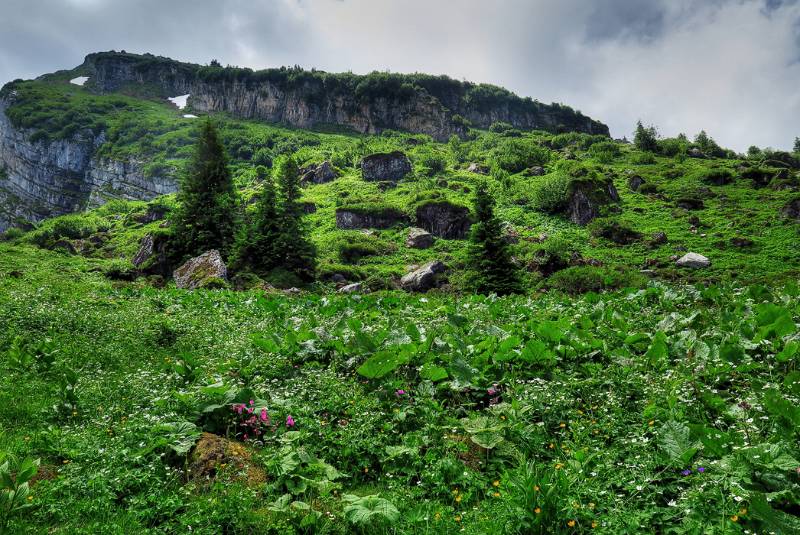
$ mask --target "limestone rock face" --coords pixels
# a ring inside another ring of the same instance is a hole
[[[676,266],[695,269],[699,269],[709,267],[711,264],[710,260],[704,256],[693,252],[689,252],[676,261]]]
[[[221,281],[227,281],[227,268],[222,259],[218,250],[211,250],[197,257],[191,259],[173,272],[173,277],[179,289],[195,289],[210,286]]]
[[[641,176],[634,174],[629,177],[628,181],[628,185],[631,191],[638,191],[641,186],[646,182]]]
[[[374,154],[364,157],[361,163],[362,175],[363,179],[367,181],[387,181],[396,182],[402,179],[409,174],[412,170],[411,162],[405,154],[399,151],[395,151],[390,153],[380,153]]]
[[[784,216],[796,220],[800,220],[800,198],[796,198],[788,203],[782,210]]]
[[[600,215],[600,207],[612,203],[619,202],[620,198],[613,183],[610,179],[603,183],[591,180],[573,182],[571,186],[570,196],[568,206],[569,217],[572,222],[578,225],[584,226]]]
[[[352,283],[339,288],[338,292],[347,294],[348,293],[358,293],[363,292],[364,288],[362,283]]]
[[[426,249],[432,246],[434,241],[434,235],[423,229],[414,227],[410,229],[405,242],[407,247],[418,249]]]
[[[165,277],[169,275],[169,268],[167,260],[167,240],[162,236],[156,236],[148,233],[142,238],[139,249],[132,260],[134,267],[141,273],[156,275],[160,275]]]
[[[415,292],[424,292],[438,286],[439,276],[446,270],[445,265],[439,260],[430,262],[415,270],[403,276],[400,283],[401,287],[405,290]]]
[[[82,131],[65,140],[31,141],[32,132],[15,128],[4,112],[13,102],[13,93],[5,99],[0,99],[0,168],[5,170],[4,178],[0,179],[0,232],[22,220],[32,222],[101,205],[111,199],[149,200],[159,195],[175,192],[177,188],[177,180],[169,175],[145,177],[143,162],[119,161],[95,157],[96,150],[105,140],[104,134],[96,136],[90,131]]]
[[[407,222],[408,218],[405,214],[397,210],[391,209],[385,209],[370,211],[355,209],[340,208],[336,210],[336,226],[340,229],[352,230],[372,228],[377,229],[385,229],[390,228],[398,224]]]
[[[430,202],[420,205],[416,211],[416,221],[419,226],[437,237],[447,239],[461,239],[465,238],[471,226],[469,208],[452,204],[446,201],[441,202]]]

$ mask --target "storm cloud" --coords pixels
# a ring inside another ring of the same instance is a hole
[[[110,49],[153,53],[199,63],[219,62],[257,68],[294,64],[331,71],[367,72],[375,70],[445,74],[461,79],[493,83],[545,102],[561,101],[609,124],[614,137],[629,136],[637,119],[657,126],[663,135],[695,134],[703,128],[722,144],[743,152],[751,144],[787,149],[800,133],[800,3],[796,0],[252,0],[3,0],[0,4],[0,80],[27,78],[80,64],[87,53]]]

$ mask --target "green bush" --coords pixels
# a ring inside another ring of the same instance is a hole
[[[593,144],[589,149],[589,154],[599,162],[606,164],[612,163],[617,158],[621,155],[621,150],[618,144],[612,141],[606,141]]]
[[[357,232],[340,237],[337,241],[336,247],[338,256],[341,261],[346,264],[355,264],[365,257],[385,254],[387,248],[386,244],[376,238]]]
[[[505,139],[491,151],[491,157],[495,164],[504,170],[514,174],[522,171],[527,168],[538,165],[543,166],[549,161],[551,156],[550,151],[540,146],[529,140],[517,139]]]
[[[617,244],[624,245],[632,243],[641,238],[641,234],[625,224],[617,220],[610,218],[598,218],[591,222],[588,227],[589,232],[596,237],[601,237],[611,241]]]
[[[654,154],[650,152],[639,152],[631,155],[630,159],[630,163],[634,165],[651,165],[656,163],[656,159]]]
[[[488,131],[495,133],[503,133],[514,128],[512,124],[506,122],[498,121],[491,124]]]
[[[439,154],[431,153],[422,157],[419,161],[422,168],[422,172],[425,176],[432,177],[445,171],[447,166],[447,161],[445,157]]]
[[[628,287],[641,287],[645,284],[645,280],[640,274],[629,271],[616,270],[605,267],[587,266],[575,266],[556,272],[544,282],[550,288],[572,294],[618,289]]]
[[[536,210],[546,213],[556,213],[564,209],[568,200],[569,188],[572,178],[563,171],[557,171],[557,172],[547,175],[536,181],[533,186],[533,205]]]
[[[98,232],[108,230],[111,226],[108,222],[95,215],[81,214],[72,214],[46,221],[42,226],[28,235],[28,239],[34,244],[43,248],[49,248],[56,242],[60,240],[69,240],[84,239]]]
[[[680,154],[685,154],[687,150],[688,146],[687,142],[677,138],[667,138],[658,141],[658,149],[661,154],[667,157],[674,157]]]
[[[22,229],[14,227],[15,228],[10,228],[3,232],[0,236],[0,240],[5,241],[12,241],[21,238],[26,233]]]

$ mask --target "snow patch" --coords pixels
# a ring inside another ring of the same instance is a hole
[[[75,85],[82,86],[89,80],[89,77],[84,76],[80,76],[70,80],[70,83]]]
[[[168,98],[169,101],[176,105],[179,109],[183,109],[186,107],[187,101],[190,95],[190,94],[173,97]]]
[[[184,113],[183,118],[192,119],[198,118],[198,116],[191,114],[185,114]]]

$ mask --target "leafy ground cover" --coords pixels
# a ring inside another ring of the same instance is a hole
[[[0,348],[0,452],[0,474],[21,475],[22,505],[6,516],[10,533],[356,533],[644,533],[796,533],[800,528],[800,388],[797,286],[667,285],[655,282],[642,289],[569,297],[556,293],[501,298],[434,294],[424,296],[387,292],[358,296],[307,294],[288,296],[252,291],[154,289],[143,282],[115,283],[102,276],[106,261],[49,251],[29,245],[0,245]],[[238,454],[215,457],[203,468],[189,453],[203,431],[236,440]],[[24,459],[40,459],[37,474],[29,478],[33,465]]]

